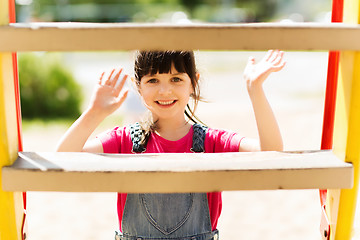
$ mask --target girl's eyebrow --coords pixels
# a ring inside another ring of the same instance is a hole
[[[154,77],[158,74],[146,74],[148,75],[144,75],[143,77],[148,78]]]
[[[178,72],[176,73],[169,73],[170,75],[175,76],[181,76],[187,74],[182,72]]]
[[[187,73],[182,73],[178,72],[178,73],[171,74],[174,75],[183,75]]]

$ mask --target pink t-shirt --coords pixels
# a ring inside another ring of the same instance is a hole
[[[233,132],[230,132],[223,130],[208,128],[205,140],[205,153],[230,152],[237,152],[239,149],[240,143],[243,137]],[[130,154],[132,149],[132,143],[129,128],[125,127],[115,127],[115,128],[99,135],[98,137],[102,143],[103,147],[104,153],[117,153]],[[191,153],[190,149],[192,146],[192,142],[193,130],[191,129],[187,135],[176,141],[169,141],[154,133],[150,135],[150,137],[146,147],[146,153]],[[221,192],[212,192],[207,194],[212,230],[216,230],[217,223],[221,212],[222,206]],[[121,223],[127,195],[126,193],[119,193],[117,206],[120,229],[121,231]]]

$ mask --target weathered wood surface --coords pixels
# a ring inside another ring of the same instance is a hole
[[[351,164],[342,162],[330,151],[318,151],[314,152],[293,152],[222,153],[204,154],[112,154],[67,153],[33,152],[21,152],[16,162],[11,166],[2,168],[3,182],[3,189],[9,191],[56,191],[79,192],[203,192],[233,190],[297,189],[328,188],[351,188],[353,183],[353,169]]]
[[[356,25],[348,25],[340,23],[319,24],[313,23],[293,23],[289,24],[275,23],[231,24],[200,24],[178,25],[163,24],[99,23],[17,23],[0,27],[0,51],[96,51],[146,49],[150,50],[179,49],[220,50],[263,50],[272,49],[295,50],[360,50],[360,27]]]

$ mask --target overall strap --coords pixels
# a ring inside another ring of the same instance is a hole
[[[206,132],[208,128],[208,127],[205,126],[197,123],[193,125],[193,132],[194,130],[193,136],[192,147],[190,150],[193,152],[198,153],[205,152],[205,142]]]
[[[204,145],[206,133],[208,127],[205,126],[197,123],[193,125],[193,131],[194,131],[191,151],[197,153],[204,152]],[[132,151],[134,153],[142,153],[146,151],[146,146],[142,145],[141,142],[144,132],[141,127],[139,123],[138,122],[130,126],[130,130],[131,140],[133,144]]]
[[[141,123],[136,122],[138,123],[133,124],[130,126],[130,130],[131,140],[133,144],[132,151],[134,153],[142,153],[146,151],[146,147],[141,144],[141,140],[144,134],[144,132],[141,127],[140,124]]]

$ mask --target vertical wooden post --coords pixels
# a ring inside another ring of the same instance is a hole
[[[18,133],[14,84],[13,59],[11,53],[6,53],[0,52],[0,167],[8,165],[13,163],[17,157],[18,147]],[[0,192],[0,239],[21,239],[21,228],[23,215],[22,200],[22,193],[4,192],[1,187]],[[9,22],[9,7],[8,0],[0,0],[0,25],[7,25]],[[0,174],[0,184],[1,182],[1,172]]]
[[[345,161],[353,163],[354,169],[354,186],[352,189],[330,190],[327,199],[327,209],[331,224],[331,228],[330,239],[343,240],[351,239],[355,214],[359,180],[360,143],[360,64],[360,52],[349,51],[345,51],[340,53],[340,60],[338,84],[336,108],[335,113],[334,140],[333,152]],[[344,0],[344,11],[343,22],[359,24],[359,0]]]

